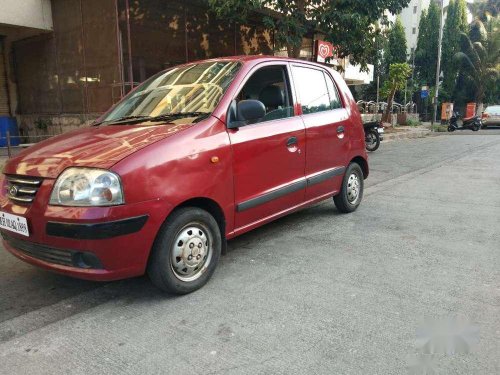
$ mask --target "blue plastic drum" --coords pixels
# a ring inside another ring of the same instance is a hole
[[[18,146],[20,143],[19,131],[16,119],[15,117],[0,116],[0,147],[7,147],[7,130],[10,134],[10,146]]]

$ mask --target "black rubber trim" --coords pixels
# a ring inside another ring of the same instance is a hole
[[[345,173],[346,167],[338,167],[333,169],[317,175],[307,178],[307,186],[310,186],[321,183],[333,177],[341,175]]]
[[[141,216],[120,220],[101,223],[82,224],[55,222],[48,222],[46,226],[46,231],[47,235],[75,239],[95,240],[100,239],[106,239],[133,233],[140,231],[148,219],[148,215]]]
[[[237,205],[237,211],[240,212],[250,209],[286,195],[306,188],[307,182],[303,180],[291,184],[260,196],[243,202]]]

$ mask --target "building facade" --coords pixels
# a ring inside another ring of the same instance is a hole
[[[108,109],[134,87],[156,72],[181,63],[215,57],[251,54],[284,54],[275,44],[273,31],[265,28],[260,14],[254,13],[245,25],[225,22],[211,14],[202,0],[78,0],[0,0],[0,58],[0,115],[16,117],[22,136],[28,141],[36,141],[40,137],[61,133],[91,122]],[[366,74],[362,75],[356,67],[346,65],[343,71],[348,82],[359,84],[371,79]],[[314,40],[321,35],[315,34],[304,37],[300,58],[311,60],[314,54]]]
[[[407,46],[407,55],[411,57],[417,46],[418,35],[419,31],[419,25],[423,11],[428,9],[430,4],[431,0],[411,0],[409,4],[406,8],[402,10],[399,16],[405,31]]]
[[[22,2],[11,0],[0,0],[0,47],[1,55],[0,76],[0,115],[16,116],[22,135],[29,137],[47,134],[57,134],[91,122],[115,103],[132,88],[156,72],[174,65],[196,60],[221,56],[251,54],[272,54],[274,49],[273,31],[265,29],[257,14],[246,25],[232,24],[218,20],[210,14],[200,1],[176,0],[26,0]]]

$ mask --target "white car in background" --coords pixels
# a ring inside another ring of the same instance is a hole
[[[495,105],[493,106],[488,106],[484,111],[482,115],[483,128],[485,128],[488,126],[500,126],[500,105]]]

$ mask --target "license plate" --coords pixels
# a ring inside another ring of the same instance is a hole
[[[3,212],[0,212],[0,228],[19,234],[29,237],[29,233],[28,226],[26,218],[20,216],[7,213]]]
[[[377,128],[377,130],[379,134],[383,134],[384,133],[384,129],[382,128]]]

